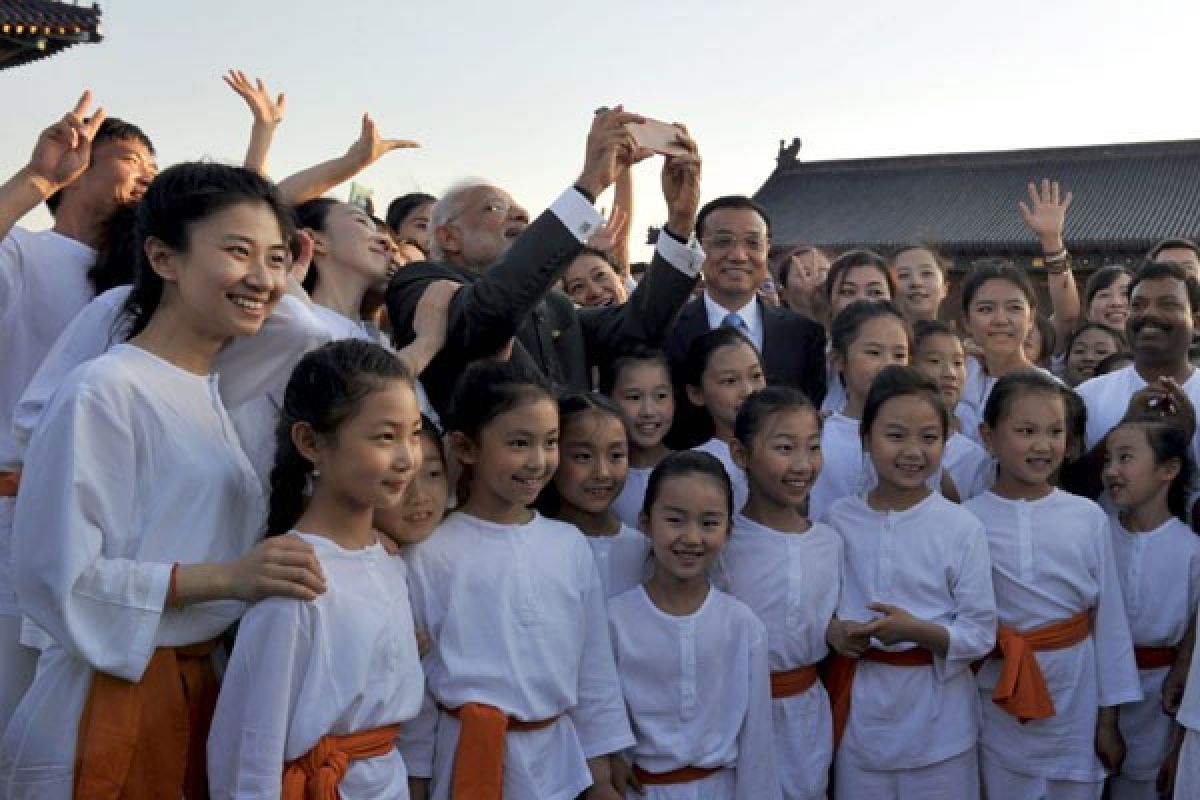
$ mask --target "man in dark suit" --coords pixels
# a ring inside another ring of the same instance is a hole
[[[435,280],[450,279],[464,284],[451,301],[446,344],[420,376],[434,408],[443,413],[455,381],[470,361],[494,356],[515,338],[510,358],[539,370],[559,389],[589,390],[592,366],[605,370],[617,356],[636,345],[660,346],[674,316],[690,295],[704,255],[692,234],[699,197],[700,159],[694,142],[682,128],[678,139],[689,154],[666,157],[663,169],[663,189],[669,216],[646,277],[622,307],[579,309],[555,286],[563,272],[603,221],[593,206],[596,197],[613,183],[619,170],[644,156],[624,125],[643,118],[619,110],[598,112],[589,135],[585,163],[579,179],[530,225],[527,213],[502,189],[479,181],[451,188],[436,204],[431,219],[433,260],[400,268],[387,290],[387,305],[399,347],[412,338],[412,319],[421,294]]]
[[[800,314],[764,303],[757,293],[768,276],[767,257],[770,239],[770,220],[764,208],[752,199],[744,196],[724,196],[711,201],[700,210],[696,222],[696,233],[707,253],[703,268],[705,287],[703,295],[685,306],[667,338],[665,348],[671,364],[676,368],[681,364],[692,341],[705,332],[721,326],[737,327],[757,347],[762,357],[768,384],[800,388],[819,408],[826,390],[825,332],[822,326]]]

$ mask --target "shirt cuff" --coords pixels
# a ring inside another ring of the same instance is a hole
[[[682,242],[674,236],[668,233],[664,227],[657,238],[656,252],[673,267],[689,277],[696,277],[699,273],[705,259],[705,253],[697,240],[693,237],[686,243]]]
[[[586,244],[588,240],[603,224],[603,219],[597,211],[577,189],[570,187],[559,196],[550,206],[550,210],[582,244]]]

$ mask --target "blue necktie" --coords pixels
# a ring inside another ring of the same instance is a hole
[[[722,320],[721,326],[727,328],[732,328],[746,336],[750,336],[748,326],[743,318],[738,313],[730,312]]]

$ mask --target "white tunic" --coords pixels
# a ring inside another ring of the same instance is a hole
[[[744,471],[734,462],[729,444],[722,440],[715,437],[693,449],[706,452],[720,460],[726,470],[731,481],[733,492],[733,512],[738,512],[743,509],[748,498],[748,481]]]
[[[1177,646],[1184,637],[1190,620],[1200,600],[1200,537],[1174,516],[1153,532],[1129,533],[1114,515],[1110,517],[1113,552],[1134,646]],[[1172,720],[1162,710],[1161,689],[1168,667],[1150,670],[1139,670],[1143,698],[1142,702],[1123,705],[1119,713],[1119,725],[1127,746],[1127,753],[1121,775],[1133,780],[1154,781],[1170,743]]]
[[[625,484],[611,507],[611,511],[623,524],[633,528],[639,528],[639,517],[641,512],[650,474],[654,467],[629,467]]]
[[[831,527],[817,522],[805,533],[781,533],[740,515],[736,516],[732,535],[721,556],[721,570],[731,594],[753,610],[766,629],[768,640],[768,661],[771,672],[781,672],[820,662],[828,653],[825,631],[837,608],[842,579],[842,540]],[[784,797],[788,800],[824,798],[832,755],[832,722],[828,695],[820,681],[803,694],[772,700],[776,757]]]
[[[1089,451],[1123,418],[1132,395],[1147,385],[1137,371],[1134,364],[1114,372],[1092,378],[1076,387],[1076,391],[1084,400],[1087,410],[1086,446]],[[1200,409],[1200,370],[1194,370],[1181,387],[1195,408]],[[1200,459],[1200,433],[1193,440],[1193,459]]]
[[[1022,632],[1061,621],[1092,608],[1092,636],[1073,647],[1035,654],[1057,711],[1054,717],[1020,724],[1015,718],[990,700],[1000,669],[999,660],[990,660],[978,674],[983,710],[981,746],[988,756],[1013,772],[1056,780],[1101,781],[1105,773],[1093,750],[1097,708],[1141,700],[1141,693],[1128,625],[1122,605],[1106,515],[1095,503],[1057,489],[1035,501],[1007,500],[989,491],[963,504],[984,523],[988,536],[999,622]]]
[[[506,738],[504,795],[507,800],[550,800],[574,797],[592,783],[585,759],[616,752],[634,744],[608,640],[604,590],[589,547],[576,527],[538,516],[525,525],[502,525],[454,511],[429,539],[413,547],[410,554],[410,585],[417,628],[428,632],[433,644],[424,661],[428,689],[435,701],[450,709],[472,701],[494,706],[523,721],[560,718],[554,725],[535,731],[511,732]],[[453,716],[423,714],[402,738],[402,750],[412,775],[433,775],[432,798],[447,798],[460,723]]]
[[[948,474],[958,493],[960,501],[964,501],[989,489],[994,481],[996,464],[986,450],[973,440],[959,432],[954,432],[947,441],[943,452],[942,471]]]
[[[848,401],[846,390],[841,375],[827,361],[826,368],[826,393],[823,399],[820,410],[824,412],[841,412]]]
[[[156,647],[204,642],[223,632],[242,613],[242,603],[227,601],[200,604],[181,610],[163,610],[173,563],[225,562],[244,554],[258,539],[266,513],[262,489],[242,451],[217,393],[216,378],[190,374],[137,347],[122,344],[71,373],[54,396],[29,446],[15,521],[13,552],[21,610],[54,639],[40,657],[35,681],[19,705],[0,745],[0,797],[70,797],[78,722],[94,668],[130,681],[139,680]]]
[[[670,615],[657,608],[641,586],[612,599],[609,604],[609,625],[621,684],[637,740],[632,752],[633,761],[650,772],[661,773],[686,767],[721,768],[719,772],[697,783],[647,788],[651,798],[762,800],[782,797],[776,768],[769,680],[766,630],[748,607],[712,586],[700,609],[687,616]]]
[[[308,753],[322,736],[349,734],[407,721],[417,715],[423,696],[423,675],[414,634],[403,559],[390,557],[379,544],[359,550],[345,550],[324,536],[299,535],[314,547],[326,579],[326,592],[311,602],[272,597],[249,608],[241,621],[234,650],[224,677],[208,743],[210,791],[213,798],[279,798],[283,765]],[[408,798],[407,773],[398,750],[385,755],[351,762],[338,789],[342,800],[387,800]]]
[[[642,583],[646,576],[650,549],[648,537],[640,531],[623,524],[616,535],[585,536],[594,556],[606,599],[626,591]]]
[[[918,618],[935,623],[947,629],[949,644],[946,657],[935,655],[932,667],[900,667],[860,660],[855,676],[850,715],[840,748],[854,753],[855,762],[868,769],[889,770],[921,768],[949,759],[974,747],[978,737],[978,695],[970,665],[994,648],[996,617],[986,539],[982,526],[972,515],[935,492],[908,510],[883,512],[871,509],[863,497],[847,497],[834,504],[828,519],[844,540],[844,579],[837,614],[844,620],[867,621],[879,616],[865,606],[876,601],[898,606]],[[874,646],[898,651],[912,648],[911,642],[884,648],[877,641]]]
[[[846,416],[839,412],[833,412],[824,422],[821,436],[822,468],[810,492],[808,517],[813,520],[824,520],[833,504],[842,497],[861,494],[867,490],[868,460],[863,450],[860,435],[860,421]]]

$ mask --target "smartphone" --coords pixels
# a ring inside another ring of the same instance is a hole
[[[643,123],[627,123],[626,127],[633,136],[639,146],[657,153],[670,156],[679,155],[687,155],[688,151],[678,144],[677,137],[679,130],[671,124],[647,118]]]

